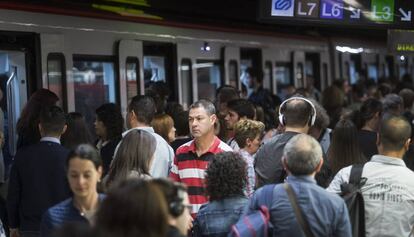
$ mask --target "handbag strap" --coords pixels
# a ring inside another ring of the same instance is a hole
[[[303,231],[304,231],[306,237],[314,237],[314,236],[310,229],[309,224],[306,218],[305,219],[297,201],[296,194],[288,183],[284,183],[283,186],[286,191],[288,195],[289,200],[294,211],[296,216],[297,220],[301,226]]]

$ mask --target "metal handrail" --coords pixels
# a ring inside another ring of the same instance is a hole
[[[11,156],[15,156],[17,147],[17,140],[16,142],[17,134],[17,126],[15,122],[16,113],[14,104],[16,103],[14,93],[13,86],[13,82],[16,77],[17,79],[17,68],[15,67],[14,66],[11,74],[7,80],[6,86],[7,94],[7,102],[8,124],[8,131],[9,151]]]

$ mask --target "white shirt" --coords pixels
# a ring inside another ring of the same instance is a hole
[[[364,165],[362,176],[367,178],[366,184],[361,188],[362,193],[364,197],[365,209],[366,237],[383,236],[409,236],[414,224],[414,172],[407,168],[403,160],[401,159],[378,155],[374,155],[371,160]],[[327,191],[335,193],[341,193],[340,186],[343,183],[348,183],[351,169],[351,166],[343,168],[339,171],[327,189]]]

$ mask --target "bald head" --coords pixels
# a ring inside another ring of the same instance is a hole
[[[399,151],[403,150],[408,140],[411,136],[411,126],[404,117],[398,116],[391,116],[381,122],[379,133],[379,144],[384,151]]]
[[[281,109],[281,113],[284,115],[285,123],[286,126],[297,128],[306,126],[310,120],[311,116],[313,112],[312,107],[309,103],[301,99],[293,99],[291,100],[286,102]]]
[[[298,134],[288,141],[284,149],[284,157],[287,168],[293,175],[310,175],[319,169],[322,158],[322,150],[320,144],[312,137],[308,135],[304,134]]]

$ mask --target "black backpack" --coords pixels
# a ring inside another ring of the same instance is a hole
[[[341,195],[347,205],[352,229],[352,237],[365,237],[365,211],[364,200],[363,195],[361,191],[361,187],[366,183],[367,178],[361,178],[363,169],[363,164],[352,165],[349,181],[349,183],[345,183],[341,185]]]

